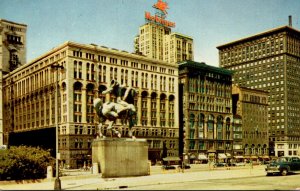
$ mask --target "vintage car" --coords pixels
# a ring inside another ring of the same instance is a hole
[[[292,172],[300,171],[300,158],[298,157],[280,157],[276,160],[269,163],[271,164],[267,164],[265,170],[267,174],[266,174],[267,176],[272,174],[279,173],[284,176]]]
[[[176,169],[176,167],[172,165],[163,165],[162,168],[163,170],[167,170]]]
[[[222,162],[218,162],[214,164],[213,167],[227,167],[228,166],[227,163]]]
[[[190,169],[192,167],[188,164],[181,165],[183,164],[177,166],[179,167],[177,168],[182,169],[182,165],[184,168],[185,169]]]

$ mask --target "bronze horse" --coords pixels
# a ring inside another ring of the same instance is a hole
[[[135,138],[132,133],[132,127],[134,126],[135,122],[136,110],[134,104],[134,97],[137,92],[134,89],[130,88],[126,94],[128,95],[124,96],[125,92],[126,91],[120,91],[118,92],[122,92],[122,97],[123,97],[122,101],[125,101],[127,105],[125,107],[122,103],[118,102],[108,102],[110,101],[103,103],[103,102],[100,98],[96,98],[94,101],[94,107],[99,118],[98,133],[100,138],[101,137],[105,137],[101,132],[103,124],[108,120],[109,124],[107,130],[110,130],[119,137],[121,137],[121,133],[113,128],[113,126],[117,119],[120,119],[122,125],[127,125],[128,122],[129,133],[129,137]],[[115,82],[114,85],[112,82],[112,86],[114,86]]]

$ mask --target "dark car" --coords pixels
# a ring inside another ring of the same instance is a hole
[[[165,170],[176,169],[176,167],[171,165],[163,165],[162,168],[163,169]]]
[[[213,165],[215,167],[226,167],[227,165],[227,163],[218,162]]]
[[[284,176],[291,172],[300,171],[300,158],[298,157],[281,157],[276,160],[271,162],[266,166],[265,170],[267,174],[267,176],[273,174],[279,173]]]
[[[186,164],[182,165],[178,165],[178,168],[182,169],[182,166],[185,168],[183,169],[190,169],[192,167],[188,164]]]

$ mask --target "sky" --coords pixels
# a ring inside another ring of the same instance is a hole
[[[158,0],[0,0],[0,18],[3,19],[27,25],[27,63],[67,41],[72,41],[85,44],[91,43],[127,51],[132,53],[134,49],[133,39],[138,33],[139,27],[145,23],[145,11],[149,11],[152,15],[156,12],[152,7]],[[194,60],[198,62],[204,62],[209,65],[215,66],[219,66],[218,51],[216,47],[224,44],[278,27],[288,25],[288,16],[292,15],[293,25],[295,29],[300,30],[300,0],[163,0],[167,2],[169,7],[166,19],[176,23],[176,27],[171,30],[194,38]]]

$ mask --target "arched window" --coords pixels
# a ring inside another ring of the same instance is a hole
[[[74,122],[81,122],[82,112],[82,84],[79,82],[75,82],[74,87]]]
[[[90,65],[91,64],[87,63],[86,72],[87,77],[85,78],[88,80],[90,80]]]
[[[217,121],[217,135],[218,139],[221,139],[219,140],[223,139],[223,117],[222,116],[218,116]]]
[[[190,130],[190,134],[189,138],[192,139],[194,139],[195,127],[195,115],[194,114],[190,114],[189,125]]]
[[[151,126],[155,127],[156,126],[156,122],[157,118],[156,116],[157,110],[156,112],[157,105],[157,101],[156,103],[157,98],[157,94],[153,92],[151,95]]]
[[[169,98],[169,127],[174,127],[175,120],[174,117],[174,102],[175,98],[174,95],[170,95]]]
[[[86,106],[87,120],[86,118],[87,123],[94,123],[94,110],[93,106],[94,96],[93,89],[94,91],[94,85],[92,84],[88,84],[86,88],[86,100],[87,108]]]
[[[98,97],[102,99],[103,103],[106,101],[105,98],[105,94],[102,93],[103,91],[107,89],[108,88],[104,85],[100,85],[98,89]]]
[[[251,155],[255,155],[256,154],[255,151],[255,145],[253,144],[252,143],[250,153]]]
[[[214,137],[214,116],[213,115],[209,115],[207,123],[208,133],[208,137],[209,139],[213,139]]]
[[[78,78],[81,79],[82,79],[82,63],[80,60],[78,68]]]
[[[259,143],[257,147],[257,152],[255,152],[259,155],[261,155],[262,154],[261,149],[262,151],[261,146]]]
[[[245,144],[244,149],[244,151],[245,155],[249,155],[249,148],[248,144]]]
[[[261,154],[266,155],[268,154],[267,151],[267,145],[265,144],[264,143],[262,151],[263,153]]]
[[[230,128],[231,124],[231,121],[229,117],[227,117],[226,120],[226,127],[225,125],[226,133],[226,138],[227,140],[231,139],[231,132]]]
[[[148,93],[145,91],[143,91],[141,95],[142,95],[141,108],[142,112],[141,119],[142,126],[146,126],[147,124],[147,99]]]
[[[166,96],[165,94],[161,94],[160,97],[160,125],[161,127],[165,127],[166,123],[166,105],[165,100],[166,102]]]
[[[204,114],[200,113],[199,115],[198,124],[198,137],[200,138],[204,138]]]

